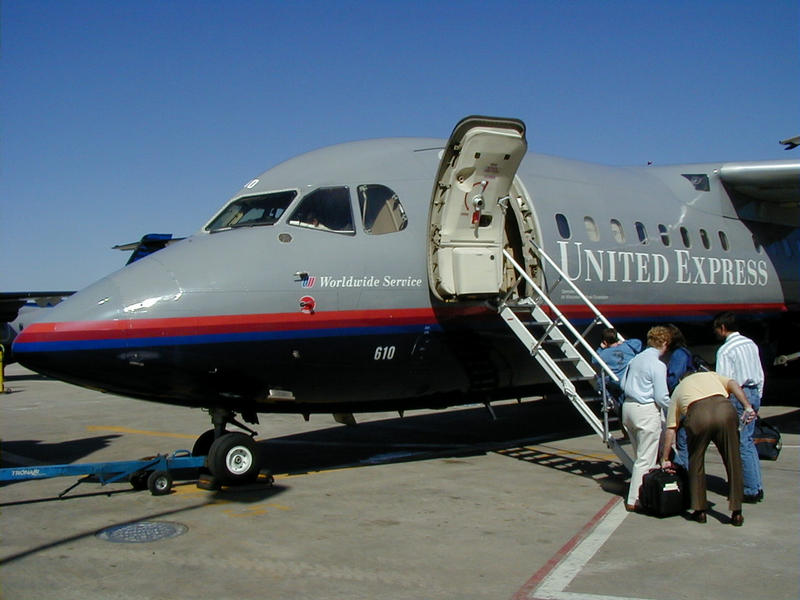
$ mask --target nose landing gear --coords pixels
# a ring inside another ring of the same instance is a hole
[[[258,477],[263,462],[259,447],[254,439],[256,432],[250,429],[236,420],[233,411],[215,408],[210,411],[214,429],[204,432],[197,440],[192,451],[193,456],[206,456],[206,465],[207,473],[201,473],[197,486],[203,489],[217,489],[222,485],[240,485],[254,482]],[[228,432],[224,427],[229,423],[247,431],[250,435],[240,432]]]

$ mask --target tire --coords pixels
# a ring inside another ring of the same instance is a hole
[[[147,487],[153,496],[167,495],[171,491],[173,479],[169,472],[157,470],[150,473],[150,474],[147,480]]]
[[[130,476],[129,481],[134,490],[142,491],[143,490],[148,489],[148,479],[151,472],[145,471],[135,473]]]
[[[252,437],[238,432],[224,434],[213,442],[209,451],[207,462],[208,467],[212,474],[223,484],[242,484],[254,482],[258,476],[261,465],[261,459],[259,449]]]
[[[208,456],[210,448],[214,441],[215,437],[215,431],[212,429],[206,431],[198,437],[192,449],[191,454],[193,456]]]

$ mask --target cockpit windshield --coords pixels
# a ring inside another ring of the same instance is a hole
[[[296,189],[278,192],[242,197],[232,202],[206,227],[206,231],[217,231],[237,227],[244,227],[274,224],[281,216],[297,194]]]

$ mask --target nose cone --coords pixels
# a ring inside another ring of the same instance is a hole
[[[75,353],[94,348],[114,331],[125,324],[119,321],[120,295],[118,286],[109,278],[105,278],[50,309],[46,309],[37,321],[27,326],[16,338],[13,348],[16,359],[24,366],[40,373],[70,381],[74,380],[70,375],[78,375],[80,379],[86,376],[80,362],[75,361]]]
[[[100,329],[106,329],[120,317],[120,290],[111,277],[107,277],[64,300],[56,306],[42,311],[38,319],[23,330],[15,341],[15,351],[21,357],[42,351],[57,351],[77,348],[84,341],[96,338]]]
[[[137,262],[93,284],[50,309],[38,320],[27,327],[17,336],[13,347],[16,358],[24,366],[40,373],[76,384],[110,390],[117,389],[116,381],[121,377],[120,369],[128,364],[126,357],[131,344],[131,320],[154,311],[165,298],[173,299],[179,296],[176,282],[157,261],[151,259]]]

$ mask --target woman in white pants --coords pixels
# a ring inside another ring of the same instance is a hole
[[[658,359],[666,350],[672,337],[667,327],[658,326],[650,329],[647,335],[647,348],[630,361],[623,383],[625,398],[622,411],[623,424],[629,435],[635,456],[625,508],[630,511],[638,509],[638,495],[643,476],[651,469],[656,467],[660,440],[662,435],[662,412],[668,406],[669,400],[666,378],[666,365]]]

